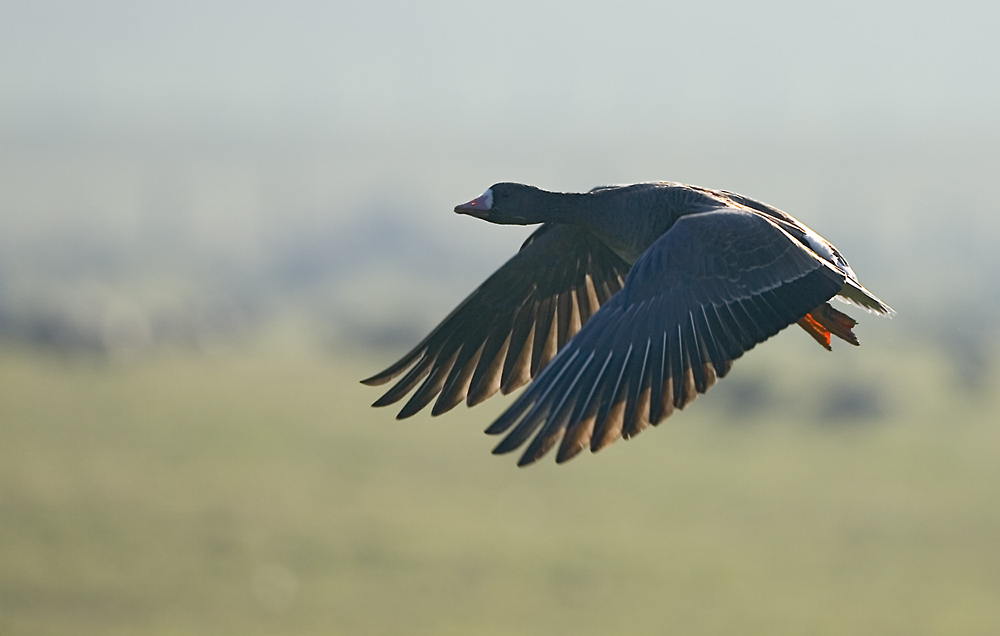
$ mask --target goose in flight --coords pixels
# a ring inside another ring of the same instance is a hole
[[[540,225],[515,255],[464,300],[428,336],[395,364],[362,382],[375,387],[402,376],[373,406],[391,405],[413,391],[397,416],[405,419],[433,402],[432,415],[444,413],[464,400],[472,407],[494,394],[529,385],[485,432],[505,436],[493,453],[508,453],[528,443],[518,465],[532,464],[557,444],[556,462],[564,462],[588,447],[595,453],[620,437],[629,438],[681,409],[727,374],[736,358],[795,322],[827,350],[833,336],[857,346],[855,321],[826,302],[835,297],[874,314],[891,315],[893,310],[866,289],[837,248],[798,220],[771,206],[739,194],[670,182],[597,187],[585,193],[557,193],[518,183],[498,183],[454,211],[499,224]]]

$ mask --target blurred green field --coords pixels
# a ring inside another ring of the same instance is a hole
[[[356,382],[392,358],[265,350],[224,354],[166,353],[128,361],[62,356],[14,348],[0,351],[0,634],[907,634],[1000,634],[1000,428],[996,421],[1000,383],[991,375],[977,393],[959,389],[949,364],[932,352],[867,348],[825,354],[799,334],[755,351],[725,380],[688,410],[636,439],[558,467],[550,460],[526,470],[488,454],[494,442],[481,432],[505,401],[397,423],[391,411],[368,408],[379,393]],[[767,390],[768,400],[746,399]]]

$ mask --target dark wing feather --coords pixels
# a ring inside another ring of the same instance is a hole
[[[405,373],[373,406],[385,406],[398,401],[416,389],[397,417],[410,417],[437,398],[431,413],[441,414],[466,399],[471,406],[484,400],[499,390],[506,394],[524,385],[537,374],[608,298],[620,289],[630,266],[587,231],[564,225],[545,224],[532,234],[517,253],[458,306],[423,341],[391,367],[361,382],[377,387]]]
[[[683,407],[729,371],[734,360],[835,295],[844,283],[845,274],[808,250],[773,221],[755,212],[722,209],[683,217],[634,264],[622,291],[611,298],[561,351],[511,407],[486,430],[492,434],[508,433],[494,452],[510,452],[534,436],[519,462],[522,466],[535,461],[562,439],[557,461],[568,460],[588,444],[594,452],[622,436],[630,437]]]
[[[841,300],[862,308],[872,313],[893,316],[895,311],[863,286],[846,259],[834,245],[826,243],[832,255],[832,263],[846,275],[847,279],[844,287],[838,295]],[[758,211],[774,219],[780,227],[808,247],[811,240],[806,236],[812,232],[813,238],[819,237],[795,218],[782,211],[767,204],[745,196],[722,190],[717,194],[732,201]],[[846,340],[850,342],[854,338],[853,334]]]

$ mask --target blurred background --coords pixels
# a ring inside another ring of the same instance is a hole
[[[300,633],[371,634],[789,633],[995,634],[1000,625],[1000,441],[997,425],[1000,208],[992,191],[1000,164],[1000,4],[981,2],[534,2],[162,2],[9,0],[0,5],[0,631],[12,634]],[[381,394],[356,383],[397,359],[520,245],[530,228],[492,226],[450,211],[497,181],[521,181],[556,191],[660,179],[738,191],[786,210],[837,244],[870,288],[900,313],[893,321],[857,314],[862,348],[823,352],[801,333],[783,333],[739,362],[726,380],[657,430],[569,464],[519,470],[480,433],[509,400],[401,423],[368,405]]]

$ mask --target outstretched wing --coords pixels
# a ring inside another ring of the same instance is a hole
[[[400,360],[380,373],[361,382],[371,386],[381,385],[406,372],[404,376],[372,406],[394,404],[419,385],[397,416],[400,420],[416,413],[437,397],[432,414],[447,412],[465,398],[472,407],[500,390],[505,394],[527,383],[607,300],[620,289],[630,266],[591,234],[571,226],[544,224],[525,241],[519,252],[474,291],[420,343]]]
[[[727,373],[737,357],[799,319],[839,292],[846,278],[842,272],[810,251],[772,221],[754,212],[722,208],[716,211],[683,216],[634,264],[622,290],[600,309],[513,404],[486,431],[494,435],[509,432],[493,452],[504,453],[514,450],[535,435],[519,462],[522,466],[536,461],[561,439],[557,462],[568,460],[588,445],[596,452],[620,437],[631,437],[691,402]]]

